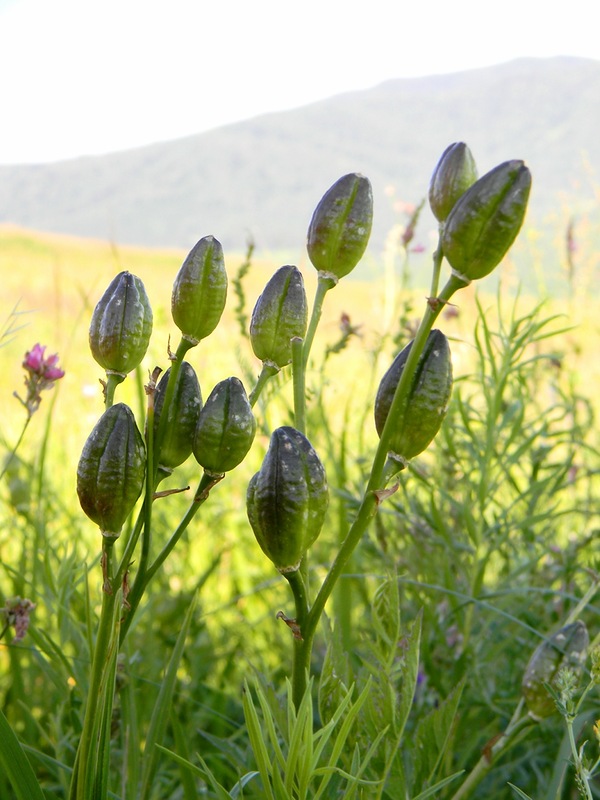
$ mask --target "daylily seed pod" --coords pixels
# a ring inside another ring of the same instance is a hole
[[[450,145],[443,153],[435,169],[431,179],[429,190],[429,201],[431,209],[439,223],[445,221],[455,204],[462,195],[477,179],[477,168],[471,152],[467,145],[461,141]]]

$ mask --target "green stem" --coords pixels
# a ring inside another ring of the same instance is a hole
[[[103,538],[102,549],[102,556],[104,583],[103,588],[102,607],[92,662],[91,674],[81,735],[71,782],[69,796],[70,800],[89,800],[91,787],[97,779],[98,755],[97,751],[99,727],[107,697],[107,677],[111,672],[110,666],[113,658],[116,658],[116,651],[118,619],[118,608],[117,601],[120,596],[118,588],[111,579],[113,542]]]
[[[127,599],[128,606],[126,615],[121,626],[120,640],[123,644],[136,610],[147,586],[176,545],[194,517],[208,497],[211,490],[225,475],[215,475],[204,472],[200,481],[193,500],[181,521],[157,557],[145,570],[142,576],[139,572]]]
[[[107,373],[107,378],[105,386],[105,409],[109,409],[114,403],[114,397],[117,386],[125,380],[125,375],[118,373]]]
[[[0,473],[0,480],[2,479],[9,467],[11,462],[16,454],[16,453],[22,442],[26,431],[30,422],[32,415],[30,412],[27,417],[18,439],[4,463],[2,470]]]
[[[436,297],[438,291],[441,268],[443,257],[443,252],[441,240],[443,229],[443,224],[440,224],[440,227],[437,248],[433,254],[433,269],[431,286],[430,291],[430,297]]]
[[[506,729],[495,742],[492,746],[488,748],[457,791],[452,796],[451,800],[466,800],[496,763],[499,757],[512,745],[516,743],[518,737],[527,734],[536,723],[530,716],[520,717],[525,700],[521,699]]]
[[[422,319],[395,393],[374,459],[367,487],[356,517],[317,595],[307,617],[303,632],[306,649],[311,647],[315,631],[327,601],[336,583],[375,514],[381,501],[379,492],[385,488],[385,481],[393,471],[389,467],[388,457],[389,444],[397,419],[402,417],[401,411],[408,398],[414,372],[434,322],[447,301],[459,289],[466,285],[453,274],[438,297],[428,302],[426,311]],[[307,664],[310,659],[310,653],[302,655]]]
[[[298,709],[306,690],[308,672],[309,674],[311,652],[312,648],[311,642],[308,646],[304,636],[304,629],[309,607],[307,590],[302,571],[298,569],[290,573],[284,573],[284,577],[288,580],[294,596],[296,613],[296,623],[299,629],[300,633],[294,636],[294,652],[292,678],[292,695],[294,706]]]
[[[294,337],[291,341],[292,351],[293,388],[294,404],[294,416],[295,426],[297,430],[306,436],[306,403],[305,380],[305,367],[303,363],[303,341],[300,337]]]
[[[337,284],[332,278],[319,273],[318,282],[311,317],[304,342],[303,351],[303,361],[302,359],[303,371],[305,372],[307,367],[310,353],[322,311],[323,304],[326,293]]]
[[[279,372],[279,368],[272,364],[267,362],[263,362],[261,372],[255,386],[249,396],[249,402],[252,408],[255,405],[261,394],[268,380]]]

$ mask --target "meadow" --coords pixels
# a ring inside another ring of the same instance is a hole
[[[547,298],[533,232],[526,227],[494,275],[465,287],[444,308],[436,322],[450,342],[455,383],[446,416],[435,440],[394,477],[331,593],[315,634],[306,691],[299,691],[293,621],[299,598],[259,548],[246,514],[246,486],[262,465],[273,430],[294,424],[298,408],[289,366],[272,378],[254,405],[257,433],[247,457],[216,485],[146,589],[113,663],[113,690],[99,689],[101,762],[88,797],[127,800],[195,800],[199,798],[385,798],[393,800],[530,797],[534,800],[600,796],[597,684],[600,680],[597,536],[599,524],[598,358],[599,324],[592,300],[597,277],[596,232],[584,228],[575,254],[560,230],[554,268],[564,289]],[[142,279],[155,316],[152,338],[142,362],[117,389],[117,400],[130,404],[142,433],[147,402],[143,387],[156,364],[165,370],[180,335],[171,318],[171,289],[187,252],[145,250],[8,228],[0,228],[3,334],[0,350],[0,444],[6,469],[0,487],[0,605],[9,608],[11,597],[34,602],[26,635],[17,642],[6,611],[0,648],[0,707],[16,739],[1,729],[0,799],[74,798],[71,778],[84,728],[92,662],[104,607],[101,539],[96,525],[81,512],[76,489],[77,464],[86,438],[103,412],[102,371],[88,349],[88,328],[95,305],[114,276],[125,269]],[[431,255],[398,246],[398,230],[384,254],[367,253],[372,280],[343,279],[327,293],[305,378],[305,427],[327,473],[330,496],[324,527],[306,559],[306,583],[314,595],[361,511],[379,439],[373,419],[376,388],[395,355],[414,337],[427,305]],[[185,356],[199,377],[204,402],[217,382],[237,375],[250,393],[262,369],[247,334],[250,314],[268,279],[282,264],[298,264],[311,299],[319,284],[305,251],[285,254],[224,254],[230,284],[225,311],[216,330]],[[168,495],[154,501],[151,548],[157,553],[186,514],[202,471],[192,456],[159,486]],[[25,422],[22,360],[38,341],[58,355],[65,375],[43,398],[14,457],[8,460]],[[525,703],[523,680],[535,649],[544,644],[553,668],[536,666],[537,694],[555,698],[539,714]],[[584,622],[591,641],[578,663],[550,638],[566,626],[579,635]],[[15,786],[9,763],[26,755],[40,795],[23,772]],[[540,275],[538,293],[520,290],[522,272]],[[121,538],[132,535],[143,494]],[[142,557],[137,551],[129,568],[134,576]]]

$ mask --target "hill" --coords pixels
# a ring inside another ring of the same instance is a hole
[[[390,81],[368,90],[344,94],[288,112],[266,115],[186,138],[107,155],[47,164],[0,166],[0,220],[37,229],[113,241],[119,244],[187,248],[208,232],[218,237],[226,249],[242,250],[251,235],[260,251],[302,248],[306,228],[316,202],[333,181],[346,172],[358,171],[370,176],[375,191],[376,215],[372,246],[380,249],[387,232],[399,216],[390,196],[415,204],[426,194],[429,177],[441,152],[451,141],[464,140],[472,148],[481,172],[508,158],[524,158],[534,175],[530,220],[555,222],[590,209],[595,203],[594,184],[600,168],[600,62],[580,58],[521,59],[494,67],[446,75]]]

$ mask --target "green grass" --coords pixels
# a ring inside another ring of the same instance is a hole
[[[498,296],[470,288],[457,297],[458,315],[445,315],[438,323],[451,340],[456,383],[447,419],[435,443],[406,470],[348,566],[319,629],[312,664],[315,692],[295,715],[287,693],[292,635],[275,614],[294,615],[287,586],[260,552],[245,517],[245,486],[262,461],[270,429],[290,421],[292,390],[289,378],[279,377],[258,405],[259,433],[248,459],[216,488],[153,583],[117,664],[116,699],[110,726],[112,753],[109,791],[123,800],[137,800],[139,784],[149,800],[189,800],[200,797],[266,798],[269,780],[276,798],[301,797],[299,786],[323,787],[322,798],[452,797],[463,779],[506,726],[519,702],[523,671],[538,642],[561,626],[588,592],[586,606],[578,611],[596,640],[600,608],[595,601],[599,488],[597,324],[581,287],[574,283],[569,301],[514,296],[514,281],[522,264],[507,263]],[[171,283],[185,254],[119,249],[102,244],[2,230],[0,242],[5,319],[17,303],[27,325],[0,349],[0,435],[6,451],[14,444],[25,415],[11,392],[20,390],[22,356],[37,340],[59,353],[67,375],[43,401],[16,460],[0,488],[0,603],[17,594],[37,604],[24,642],[0,641],[0,703],[48,798],[66,798],[81,722],[101,598],[98,530],[79,512],[74,475],[81,447],[102,410],[98,368],[87,349],[87,327],[95,301],[118,269],[129,269],[143,279],[155,312],[156,331],[138,379],[129,377],[118,393],[140,414],[139,385],[154,364],[166,365]],[[343,311],[359,329],[339,352],[318,356],[308,376],[308,428],[327,469],[332,495],[327,525],[311,554],[311,583],[323,576],[361,498],[376,442],[371,403],[380,378],[408,333],[396,328],[419,314],[426,288],[403,289],[398,278],[384,286],[382,280],[342,282],[328,298],[315,349],[317,355],[340,340],[339,320]],[[576,797],[562,718],[558,714],[535,727],[494,763],[473,797],[512,798],[509,781],[537,800]],[[250,388],[260,369],[246,341],[239,336],[231,291],[223,324],[190,355],[206,397],[215,381],[238,374]],[[190,501],[189,492],[162,499],[155,504],[154,546],[164,542]],[[277,264],[254,263],[243,283],[249,309]],[[598,748],[591,728],[597,704],[593,691],[576,724],[592,759]],[[190,459],[165,486],[196,486],[199,470]],[[313,719],[325,726],[318,759],[307,731]],[[0,797],[13,798],[5,773],[0,770]],[[231,279],[244,258],[225,256]],[[143,749],[146,741],[159,743],[164,750]],[[306,268],[309,297],[315,284]]]

